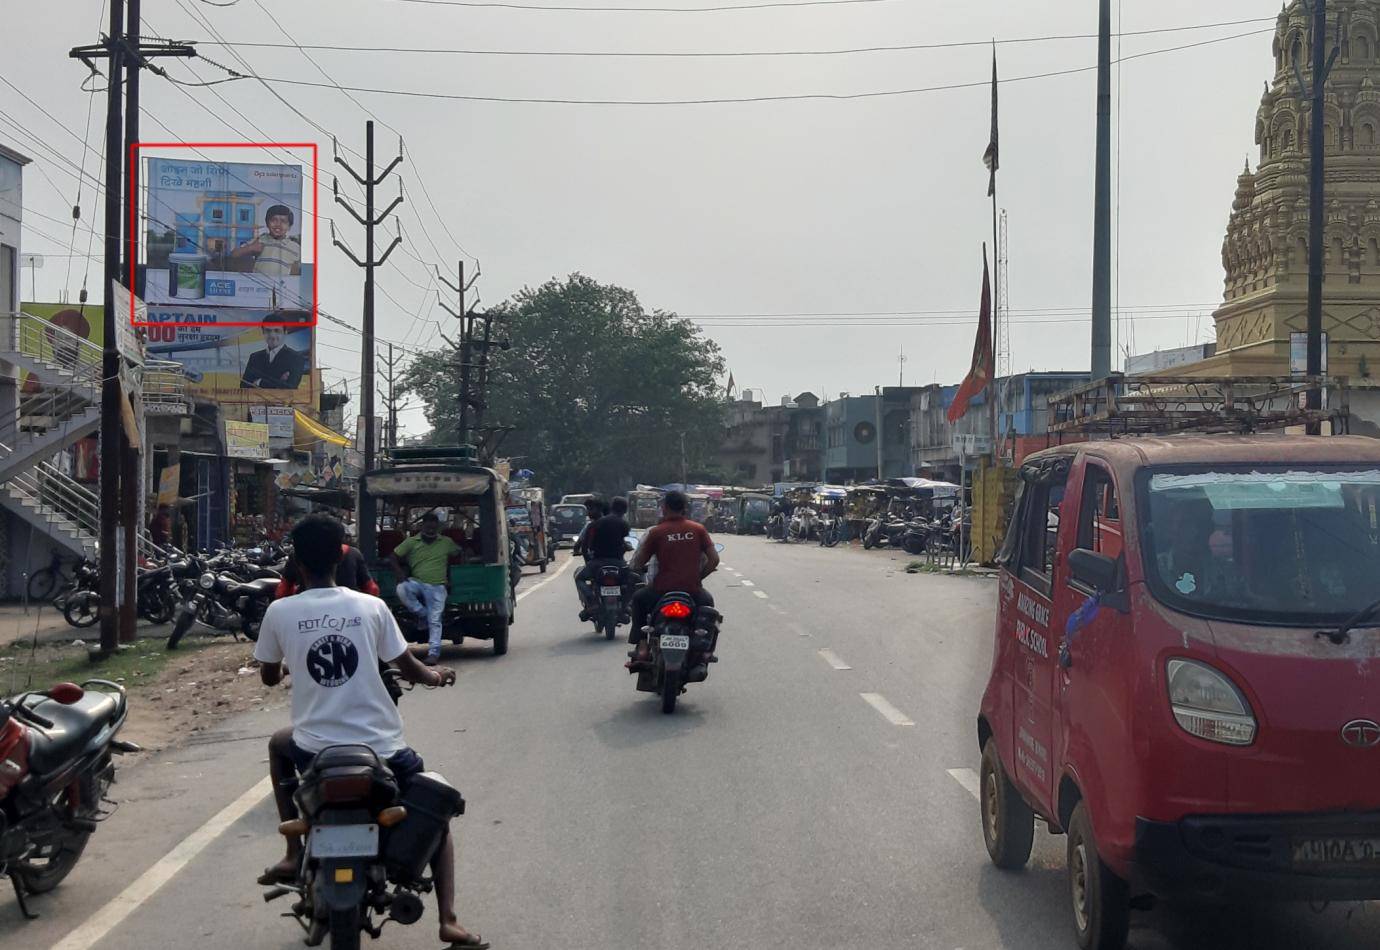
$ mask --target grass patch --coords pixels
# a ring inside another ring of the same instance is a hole
[[[173,656],[186,658],[220,641],[209,638],[194,638],[183,642],[177,652],[169,656],[164,638],[144,638],[124,646],[109,657],[93,662],[88,651],[98,644],[99,640],[86,640],[79,646],[69,642],[58,644],[40,644],[35,652],[31,643],[13,643],[0,653],[0,684],[7,686],[12,682],[20,688],[45,688],[54,683],[66,681],[79,682],[93,678],[106,679],[130,687],[155,680]]]

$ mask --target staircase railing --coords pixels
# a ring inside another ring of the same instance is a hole
[[[50,463],[42,462],[31,469],[10,478],[4,485],[17,490],[20,495],[34,504],[52,507],[94,541],[100,537],[100,503],[97,495]],[[164,553],[152,540],[147,530],[141,526],[137,540],[139,557],[154,559]]]
[[[9,350],[62,369],[72,374],[74,383],[98,390],[102,376],[103,349],[100,345],[41,318],[27,313],[19,312],[0,315],[0,339]]]

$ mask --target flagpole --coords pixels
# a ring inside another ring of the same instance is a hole
[[[989,416],[990,451],[993,468],[998,464],[1001,440],[998,431],[999,412],[997,402],[999,398],[999,387],[996,372],[1001,365],[999,350],[1000,345],[1001,295],[999,221],[997,185],[997,173],[999,165],[998,130],[998,78],[996,45],[993,39],[992,99],[992,130],[988,153],[990,157],[990,175],[989,194],[992,206],[992,275],[993,291],[992,322],[993,342],[992,346],[993,370],[988,400]]]

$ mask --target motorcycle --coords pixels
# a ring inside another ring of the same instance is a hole
[[[176,624],[167,642],[167,648],[174,651],[195,622],[215,630],[229,632],[237,638],[241,632],[251,641],[256,641],[265,612],[274,599],[280,578],[271,575],[245,581],[229,573],[217,573],[208,569],[196,579],[194,588],[178,608]]]
[[[913,556],[923,554],[929,549],[935,528],[931,523],[923,519],[916,519],[907,523],[905,530],[901,536],[901,547],[909,554]]]
[[[301,778],[294,799],[301,817],[280,824],[280,834],[302,836],[306,843],[296,881],[291,884],[272,887],[263,894],[265,902],[296,894],[290,912],[307,931],[306,945],[318,946],[329,937],[330,950],[358,950],[363,932],[377,939],[388,920],[410,926],[423,916],[422,894],[434,888],[428,873],[431,860],[443,842],[451,818],[465,814],[463,795],[435,771],[411,775],[403,793],[391,771],[367,745],[336,745],[319,752]],[[396,676],[384,677],[396,702]]]
[[[809,507],[803,507],[797,509],[790,522],[789,530],[792,538],[799,541],[808,541],[815,537],[818,527],[818,515],[814,509]]]
[[[673,714],[679,695],[685,690],[686,684],[705,681],[708,676],[708,666],[719,659],[714,654],[722,615],[715,608],[698,606],[693,597],[684,593],[667,593],[660,598],[645,630],[651,651],[648,661],[636,667],[638,691],[658,693],[661,698],[661,707],[664,714]]]
[[[60,594],[54,601],[54,606],[61,610],[66,621],[72,626],[80,629],[93,625],[98,620],[99,594],[99,569],[96,563],[83,558],[75,565],[71,586]]]
[[[614,639],[618,626],[628,621],[627,596],[627,581],[628,569],[624,564],[600,564],[594,571],[592,598],[586,607],[596,626],[596,631],[602,632],[608,640]]]
[[[9,875],[22,913],[28,919],[35,919],[26,898],[53,890],[72,872],[97,824],[109,816],[106,795],[114,779],[113,755],[140,752],[138,745],[116,738],[128,715],[124,689],[115,683],[93,679],[82,684],[60,683],[43,692],[28,692],[0,701],[0,875]]]
[[[843,531],[842,519],[835,515],[826,514],[820,516],[817,534],[820,546],[830,548],[838,545],[842,539]]]
[[[901,546],[904,535],[909,528],[908,522],[889,516],[882,517],[878,516],[869,520],[868,526],[863,535],[863,545],[865,549],[878,548],[887,546],[896,547]]]

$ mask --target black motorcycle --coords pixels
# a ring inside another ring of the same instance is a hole
[[[637,678],[637,690],[660,694],[662,713],[673,713],[679,696],[688,684],[707,680],[709,664],[718,660],[714,654],[722,616],[715,608],[698,606],[692,596],[684,593],[667,593],[660,598],[650,620],[651,632],[647,633],[650,649],[650,660],[634,667]]]
[[[168,650],[177,649],[179,643],[195,622],[214,630],[228,632],[237,638],[241,632],[251,641],[256,641],[265,612],[274,599],[280,578],[273,575],[244,580],[230,573],[217,573],[208,570],[197,578],[194,589],[178,608],[176,624],[167,642]]]
[[[271,888],[263,894],[266,903],[291,894],[297,896],[289,911],[307,931],[307,946],[320,946],[328,937],[330,950],[359,950],[362,932],[377,939],[387,921],[408,925],[419,921],[424,911],[421,895],[433,889],[428,866],[443,842],[450,819],[465,813],[464,797],[439,774],[426,771],[409,777],[406,792],[401,792],[392,772],[367,745],[338,745],[321,750],[302,776],[294,799],[301,817],[281,824],[280,833],[302,836],[306,842],[296,882]],[[385,678],[395,702],[401,693],[395,672]]]
[[[28,692],[0,701],[0,874],[9,876],[24,917],[34,919],[26,901],[28,896],[46,893],[59,885],[73,871],[98,823],[111,813],[106,795],[114,779],[113,754],[137,753],[139,746],[116,738],[128,715],[124,689],[115,683],[92,679],[80,685],[65,682],[42,692]]]
[[[54,606],[61,610],[66,621],[73,627],[84,628],[95,624],[98,618],[100,577],[98,563],[82,558],[74,568],[71,585],[54,599]]]
[[[628,622],[628,584],[629,571],[626,565],[609,563],[597,566],[593,572],[593,590],[587,599],[586,611],[595,624],[597,632],[602,632],[608,640],[614,640],[618,626]]]
[[[863,545],[866,550],[876,547],[901,547],[904,537],[910,526],[908,522],[891,516],[874,516],[868,523],[863,535]]]

